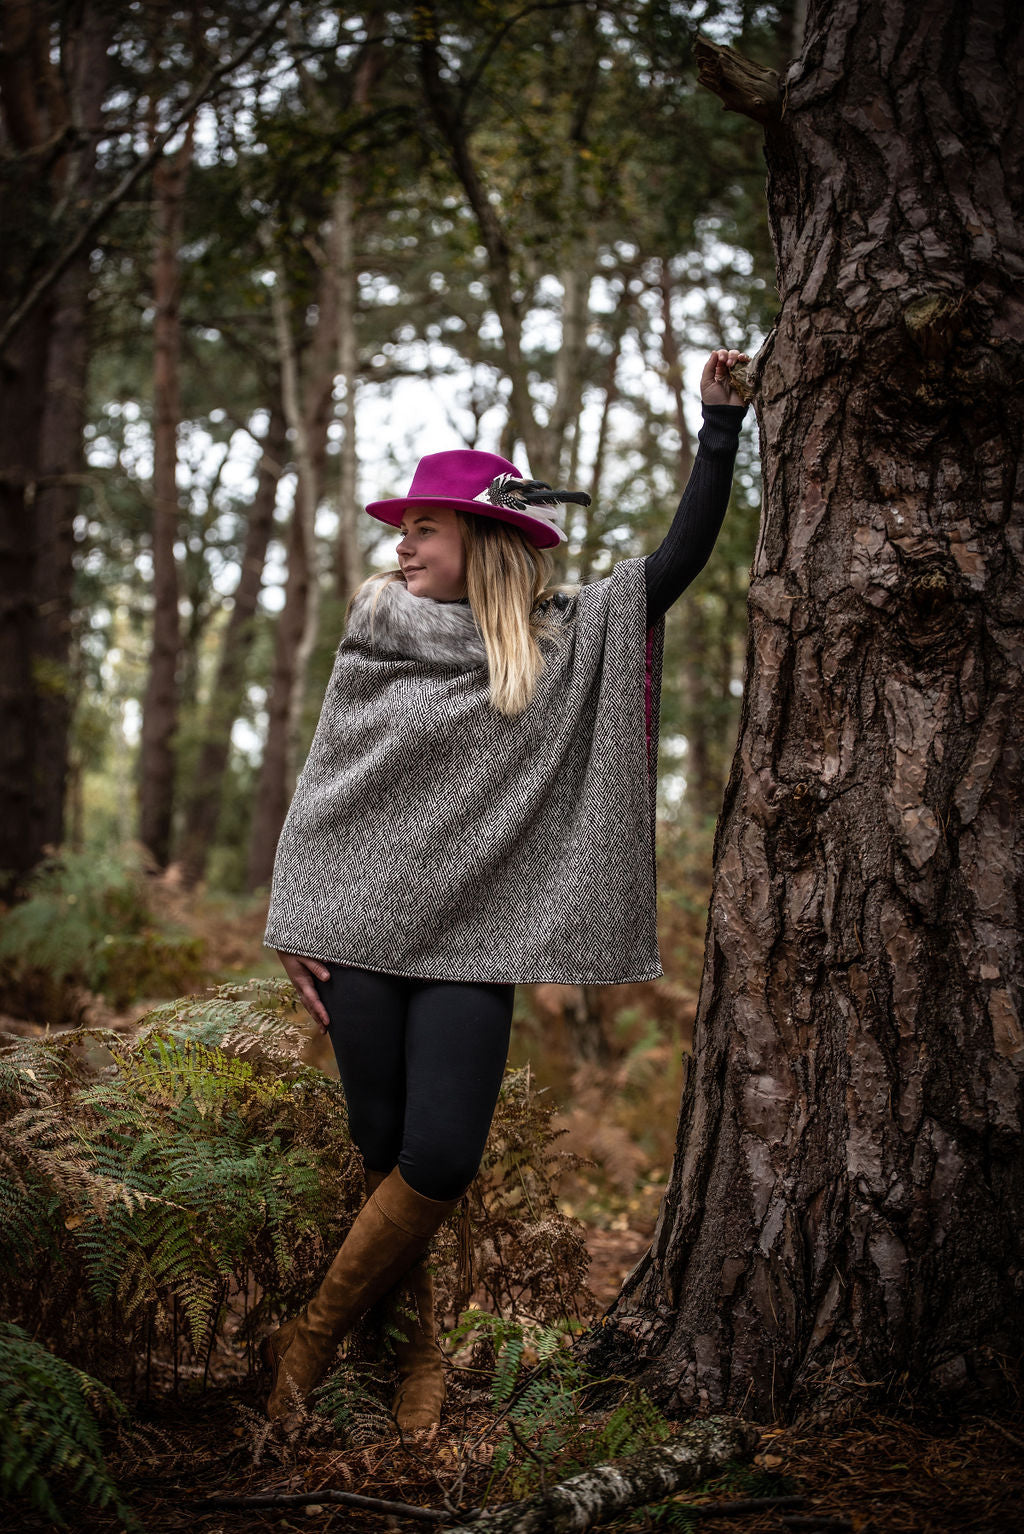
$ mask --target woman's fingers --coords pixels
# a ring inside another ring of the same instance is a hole
[[[302,997],[307,1010],[317,1024],[322,1033],[328,1032],[330,1024],[329,1018],[307,972],[302,980],[297,981],[297,987]]]
[[[749,356],[736,349],[721,348],[712,353],[715,367],[715,381],[721,383],[727,380],[728,370],[739,361],[749,361]]]
[[[303,1004],[322,1032],[327,1032],[330,1026],[330,1020],[316,990],[312,977],[325,981],[330,978],[330,970],[320,961],[279,951],[279,957],[286,972],[299,994]]]
[[[733,384],[729,370],[736,364],[749,362],[749,356],[734,348],[722,347],[711,352],[704,366],[701,379],[701,396],[704,404],[743,403]]]

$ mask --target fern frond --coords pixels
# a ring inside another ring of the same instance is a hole
[[[129,1529],[139,1530],[139,1524],[119,1494],[104,1462],[96,1413],[124,1414],[122,1403],[106,1386],[51,1354],[15,1324],[0,1322],[0,1489],[7,1496],[25,1501],[36,1511],[66,1527],[63,1505],[80,1497],[96,1508],[111,1508]]]

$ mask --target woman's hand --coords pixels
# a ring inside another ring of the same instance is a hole
[[[278,956],[289,978],[299,993],[304,1006],[324,1034],[328,1031],[330,1024],[329,1018],[316,990],[312,976],[324,981],[330,978],[330,971],[321,961],[279,951]]]
[[[749,362],[747,354],[721,348],[711,353],[702,373],[700,388],[702,402],[706,405],[744,405],[744,401],[732,383],[728,372],[736,362]]]

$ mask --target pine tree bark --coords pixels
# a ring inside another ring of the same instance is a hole
[[[308,663],[318,626],[319,600],[315,522],[320,499],[338,341],[338,286],[330,263],[325,264],[318,287],[317,323],[308,350],[307,366],[301,373],[287,298],[283,265],[278,265],[274,295],[276,335],[281,368],[283,401],[296,467],[296,490],[287,551],[288,566],[284,605],[276,625],[274,657],[268,700],[268,730],[255,797],[246,878],[250,891],[270,883],[276,846],[294,783],[298,736]]]
[[[83,475],[83,433],[88,355],[87,335],[88,251],[73,259],[8,339],[0,366],[0,694],[5,724],[0,736],[0,790],[6,811],[0,819],[0,887],[11,897],[46,849],[62,843],[73,688],[70,677],[74,521]],[[5,5],[0,40],[0,139],[6,160],[0,287],[15,303],[48,241],[61,237],[67,220],[92,199],[96,178],[95,145],[108,72],[107,47],[112,21],[99,7],[84,5],[76,25],[61,38],[59,59],[52,53],[48,14],[26,3]]]
[[[1024,732],[1022,442],[1024,438],[1024,221],[1012,203],[1024,181],[1020,120],[1024,14],[1008,0],[919,5],[898,0],[839,0],[809,6],[804,52],[788,73],[785,112],[772,117],[758,88],[743,109],[767,122],[768,191],[782,312],[752,371],[764,460],[765,504],[750,596],[748,676],[739,740],[716,844],[714,889],[693,1054],[671,1179],[651,1250],[626,1284],[591,1351],[601,1370],[631,1367],[674,1409],[726,1408],[765,1418],[868,1382],[878,1393],[961,1405],[997,1397],[1024,1338],[1021,1250],[1024,834],[1020,790]]]
[[[203,737],[179,852],[182,880],[190,888],[204,878],[209,853],[216,834],[234,723],[240,713],[248,660],[251,650],[268,546],[273,531],[278,485],[284,466],[287,447],[285,418],[279,404],[273,405],[262,451],[256,490],[250,510],[240,572],[203,727]]]
[[[179,534],[180,512],[176,480],[178,431],[181,417],[180,390],[181,333],[180,328],[180,248],[183,240],[185,188],[192,150],[193,126],[190,122],[184,144],[174,155],[161,158],[154,170],[156,233],[154,256],[153,484],[152,493],[153,631],[143,709],[139,770],[139,836],[159,867],[166,866],[170,857],[175,791],[180,656],[179,583],[175,547]]]

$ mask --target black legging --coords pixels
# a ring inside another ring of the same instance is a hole
[[[512,984],[472,984],[410,979],[328,963],[330,979],[314,983],[331,1021],[330,1035],[348,1105],[351,1134],[368,1170],[386,1172],[398,1165],[405,1180],[419,1194],[439,1201],[457,1198],[478,1171],[502,1078],[508,1050],[514,991]]]

